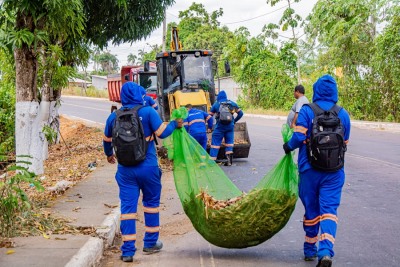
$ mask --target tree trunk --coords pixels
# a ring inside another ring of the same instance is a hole
[[[40,125],[42,110],[39,105],[39,102],[37,98],[37,71],[38,65],[35,53],[32,48],[24,44],[21,48],[16,48],[14,51],[15,64],[16,70],[16,115],[15,122],[16,134],[15,138],[17,161],[25,161],[30,163],[28,164],[21,163],[19,165],[27,167],[32,172],[36,174],[41,174],[44,172],[43,167],[43,144],[45,139],[41,131]]]

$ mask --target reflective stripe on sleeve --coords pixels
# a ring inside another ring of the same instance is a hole
[[[104,135],[103,138],[104,141],[106,142],[110,142],[111,144],[112,140],[112,137],[108,137]]]
[[[147,137],[146,136],[146,141],[148,141],[149,142],[154,140],[154,135],[152,135]]]
[[[307,128],[300,126],[295,126],[294,128],[294,132],[295,132],[303,133],[305,136],[308,130]]]
[[[159,136],[163,133],[167,126],[165,125],[167,124],[162,123],[161,125],[155,132],[156,135]]]

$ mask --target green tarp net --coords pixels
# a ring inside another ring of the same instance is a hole
[[[285,155],[271,171],[265,175],[259,183],[250,191],[246,194],[239,190],[235,185],[225,174],[218,164],[211,160],[206,151],[187,133],[185,128],[175,130],[171,136],[164,141],[164,145],[168,150],[168,156],[173,162],[173,170],[175,185],[185,212],[190,219],[195,229],[209,242],[217,246],[227,248],[243,248],[257,245],[269,239],[283,228],[288,221],[294,209],[297,200],[298,182],[297,168],[294,162],[292,153]],[[182,108],[173,111],[172,119],[188,117],[186,109]],[[283,141],[288,141],[293,133],[285,124],[282,128]]]

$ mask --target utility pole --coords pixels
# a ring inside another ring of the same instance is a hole
[[[166,25],[167,27],[166,22],[166,8],[164,8],[164,13],[163,28],[162,46],[162,50],[165,51],[166,51]]]

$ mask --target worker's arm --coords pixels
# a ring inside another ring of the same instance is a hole
[[[208,129],[212,130],[213,124],[213,117],[209,114],[208,114],[205,112],[203,112],[203,115],[208,127]]]
[[[185,127],[186,131],[189,131],[189,123],[188,118],[187,118],[183,120],[183,126]]]
[[[112,143],[112,130],[116,116],[116,113],[114,112],[112,113],[111,113],[106,122],[104,133],[103,142],[103,146],[104,152],[107,157],[107,161],[110,163],[115,163],[115,157],[113,152]]]
[[[296,125],[297,120],[298,116],[298,112],[296,112],[293,119],[291,124],[290,127],[290,128],[294,128]]]
[[[239,109],[237,112],[237,115],[234,120],[235,123],[239,121],[242,117],[244,113],[243,112],[243,111]]]
[[[163,123],[161,119],[157,113],[154,109],[150,109],[149,115],[150,117],[150,123],[151,131],[155,133],[158,137],[162,139],[167,137],[172,134],[172,133],[178,126],[178,122],[179,121],[175,120],[172,121],[167,124]]]
[[[292,137],[287,144],[288,148],[291,150],[293,150],[300,147],[306,141],[309,128],[311,128],[312,120],[310,117],[313,112],[310,107],[306,107],[301,109],[298,116],[296,125],[294,128],[294,132],[292,136]]]

